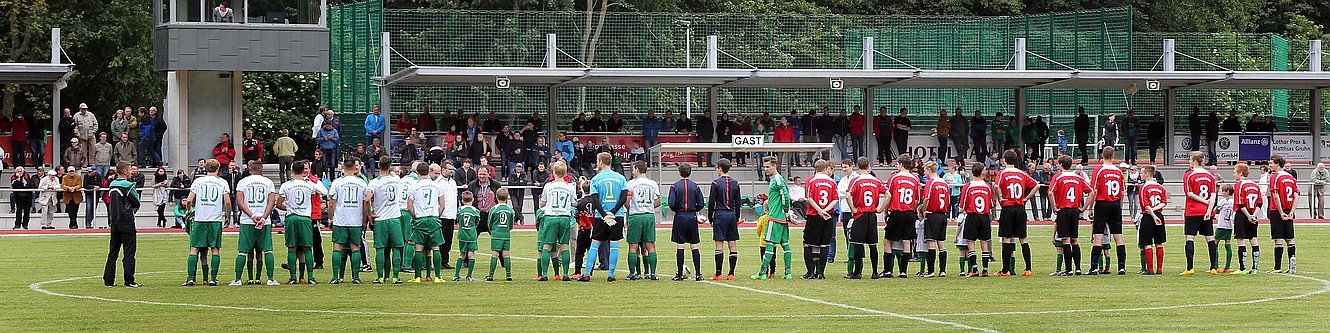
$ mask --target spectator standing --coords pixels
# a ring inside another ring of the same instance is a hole
[[[106,172],[110,167],[112,160],[113,147],[108,140],[108,136],[106,132],[99,133],[99,140],[93,145],[92,164],[99,174],[106,174]]]
[[[415,117],[412,117],[409,111],[398,118],[394,126],[394,130],[399,134],[407,133],[411,130],[416,128],[415,121]]]
[[[1326,194],[1325,188],[1327,184],[1330,184],[1330,172],[1324,163],[1317,163],[1316,168],[1313,172],[1312,177],[1313,186],[1312,197],[1314,213],[1313,216],[1317,219],[1324,219],[1324,213]]]
[[[948,142],[952,135],[952,126],[947,116],[946,109],[940,109],[933,134],[938,142],[937,157],[941,160],[945,161],[947,159],[950,152]]]
[[[552,180],[552,176],[545,164],[535,164],[535,170],[530,173],[530,185],[534,187],[531,189],[533,206],[537,209],[540,207],[539,202],[543,194],[543,188],[546,183]]]
[[[192,186],[193,178],[187,174],[185,168],[178,168],[175,176],[171,181],[170,186],[171,190],[170,194],[173,210],[178,211],[183,211],[182,207],[184,199],[186,199]],[[183,228],[184,216],[180,215],[176,215],[174,225],[170,228]]]
[[[156,169],[151,187],[153,188],[153,203],[156,207],[157,215],[157,222],[156,227],[161,228],[165,228],[167,222],[165,216],[165,208],[170,199],[168,187],[171,181],[170,176],[167,172],[165,167],[158,166]]]
[[[912,129],[912,123],[908,116],[908,108],[901,108],[898,115],[893,120],[894,125],[893,136],[896,146],[896,151],[898,154],[909,153],[908,141],[909,139],[909,133]]]
[[[716,141],[722,143],[728,143],[732,142],[734,133],[734,123],[731,119],[729,114],[726,112],[719,115],[717,119],[715,129]],[[721,158],[733,159],[733,152],[720,152]],[[649,148],[652,145],[648,145]]]
[[[1139,124],[1139,120],[1135,113],[1134,109],[1128,109],[1126,117],[1123,119],[1122,126],[1123,137],[1125,138],[1126,154],[1125,159],[1127,164],[1137,164],[1138,154],[1138,145],[1137,147]]]
[[[531,115],[527,118],[526,123],[529,123],[533,125],[533,127],[539,130],[543,130],[545,125],[543,120],[538,111],[533,111]]]
[[[804,127],[800,128],[802,132],[800,136],[801,142],[808,143],[814,143],[818,142],[817,132],[818,126],[815,122],[817,118],[815,109],[811,109],[799,118]],[[805,155],[803,162],[810,165],[813,163],[814,157],[814,153],[810,152]],[[730,135],[734,134],[732,131]]]
[[[861,107],[856,105],[853,109],[853,113],[849,117],[849,127],[848,129],[850,138],[852,158],[856,158],[861,156],[865,156],[865,133],[867,125],[866,118],[861,109]],[[777,128],[778,134],[780,129]]]
[[[777,143],[795,143],[795,129],[789,122],[792,117],[781,117],[779,123],[776,127],[773,134],[773,141]],[[789,153],[789,164],[795,164],[799,157],[794,153]],[[859,140],[862,142],[862,132]],[[782,159],[778,157],[778,162]]]
[[[676,133],[692,133],[694,128],[692,120],[683,116],[677,118],[667,117],[667,128],[673,128]],[[668,125],[669,120],[673,118],[673,125],[672,127]],[[594,156],[590,157],[590,159],[595,160]],[[592,162],[594,165],[594,161]]]
[[[30,191],[37,188],[37,180],[29,178],[24,167],[17,167],[14,175],[11,179],[11,190],[13,190],[11,199],[14,205],[15,219],[13,230],[23,229],[27,231],[30,220],[34,192]]]
[[[1091,124],[1088,115],[1083,107],[1078,107],[1078,115],[1074,122],[1075,140],[1081,155],[1081,164],[1083,165],[1088,164],[1089,148],[1088,150],[1087,144],[1089,137]]]
[[[433,132],[437,130],[437,122],[434,116],[431,114],[429,105],[424,105],[420,114],[415,118],[414,123],[416,130],[423,132]]]
[[[145,165],[158,166],[163,164],[161,152],[161,140],[167,128],[166,124],[159,115],[156,107],[150,107],[148,110],[148,116],[139,119],[139,133],[140,141],[138,145],[140,151],[138,155],[143,160],[138,164]],[[151,163],[147,163],[150,159]]]
[[[1220,125],[1219,126],[1220,120],[1214,112],[1211,111],[1205,128],[1205,137],[1207,145],[1207,149],[1209,156],[1209,163],[1213,165],[1218,162],[1217,147]]]
[[[1162,116],[1156,114],[1148,126],[1147,135],[1149,154],[1151,164],[1156,163],[1157,150],[1161,147],[1165,136],[1165,125]]]
[[[223,133],[220,138],[220,142],[213,147],[212,154],[212,158],[217,160],[221,166],[229,165],[235,156],[234,146],[228,133]]]
[[[228,6],[227,2],[224,1],[218,4],[218,6],[213,8],[212,13],[212,21],[220,23],[234,23],[233,11]]]
[[[504,165],[507,170],[513,170],[516,165],[525,162],[528,150],[524,140],[522,140],[518,132],[510,132],[509,146],[506,152],[507,156],[507,163]]]
[[[1115,146],[1118,142],[1119,128],[1115,114],[1110,113],[1108,116],[1108,120],[1104,123],[1103,130],[1101,137],[1104,146]]]
[[[97,130],[99,126],[97,118],[89,110],[86,104],[80,104],[80,111],[73,116],[75,124],[75,132],[81,143],[85,147],[91,147],[95,142],[97,138]],[[85,150],[85,160],[91,160],[91,151]]]
[[[78,208],[85,197],[81,191],[83,187],[83,176],[78,173],[77,169],[73,166],[68,166],[62,180],[62,188],[64,191],[63,202],[65,206],[64,209],[69,218],[69,229],[77,229]]]
[[[954,158],[957,165],[963,165],[965,157],[970,150],[969,129],[969,123],[962,113],[962,108],[957,107],[949,121],[951,125],[951,139],[952,143],[955,147],[955,153]]]
[[[73,116],[69,108],[65,108],[58,123],[58,134],[61,139],[77,139],[76,125]],[[86,104],[82,105],[86,107]]]
[[[988,144],[986,140],[986,135],[988,131],[987,121],[982,116],[981,112],[976,109],[970,121],[970,136],[974,153],[974,159],[976,163],[987,159],[987,152]]]
[[[16,116],[12,126],[11,136],[12,164],[18,166],[27,166],[26,151],[28,147],[29,128],[28,125],[29,123],[23,114],[19,113]],[[39,160],[37,164],[41,164]]]
[[[340,134],[334,129],[333,124],[329,122],[325,122],[322,129],[318,134],[316,141],[318,147],[322,153],[322,159],[323,165],[328,166],[336,165],[336,158],[340,141]],[[333,178],[329,175],[320,174],[321,177],[330,179]]]
[[[245,130],[244,134],[245,138],[242,142],[242,155],[246,163],[250,161],[258,161],[262,163],[264,159],[264,147],[261,141],[255,137],[252,130]]]
[[[697,137],[698,142],[714,142],[715,124],[711,118],[712,112],[711,110],[705,110],[702,115],[696,118],[695,123]],[[701,166],[711,165],[712,153],[698,153],[697,155],[698,165]]]
[[[483,131],[487,133],[493,133],[498,132],[501,128],[503,124],[498,118],[497,113],[490,113],[488,118],[483,122],[482,127]],[[599,127],[599,128],[603,128],[603,120]],[[597,111],[597,118],[599,118],[599,111]]]
[[[47,132],[51,117],[40,111],[34,111],[32,117],[29,117],[27,127],[28,131],[27,138],[30,148],[32,160],[32,165],[40,165],[44,164],[46,141]],[[58,160],[58,158],[53,158],[53,160]]]
[[[47,170],[45,176],[40,181],[38,187],[40,190],[40,196],[36,199],[37,208],[42,212],[43,216],[41,229],[56,229],[53,225],[53,219],[55,211],[62,189],[62,183],[55,170]]]
[[[600,110],[596,110],[592,118],[585,123],[586,130],[590,132],[605,132],[606,130],[605,122],[603,118]]]
[[[1036,143],[1035,155],[1038,160],[1042,160],[1048,158],[1048,157],[1044,155],[1044,146],[1049,142],[1050,134],[1050,129],[1043,116],[1040,115],[1035,117],[1034,125],[1036,136]]]
[[[850,130],[850,123],[846,109],[842,108],[837,116],[833,118],[833,141],[842,159],[847,159],[852,153],[854,147],[851,147]],[[766,173],[758,171],[759,178],[764,178]],[[758,135],[761,131],[755,129],[754,133]],[[762,165],[761,159],[759,157],[757,164]]]
[[[366,142],[370,142],[373,138],[377,138],[381,137],[386,127],[385,117],[380,112],[380,107],[376,105],[372,109],[371,114],[367,115],[364,122],[364,128],[366,136]],[[449,117],[445,117],[445,119],[449,119]]]
[[[1224,120],[1222,124],[1222,132],[1237,133],[1242,132],[1242,128],[1239,120],[1237,116],[1236,111],[1230,110],[1228,116]]]
[[[1200,147],[1204,126],[1205,125],[1201,120],[1199,107],[1194,106],[1191,111],[1187,116],[1190,141],[1191,142],[1190,151],[1200,151]]]
[[[544,136],[537,137],[535,146],[528,149],[531,151],[530,157],[527,162],[528,165],[547,165],[550,161],[550,154],[551,150]]]
[[[450,132],[454,131],[453,127],[456,123],[456,117],[452,115],[449,109],[445,108],[442,115],[438,119],[438,126],[437,128],[439,131]],[[377,114],[379,111],[377,105],[373,111]],[[367,122],[367,132],[368,134],[369,125]],[[459,107],[458,112],[463,112]],[[367,121],[369,120],[367,117]]]
[[[574,159],[576,155],[576,150],[573,141],[568,137],[567,133],[559,133],[559,141],[555,145],[555,150],[561,155],[562,159],[571,163]]]
[[[87,160],[86,161],[87,154],[86,150],[77,138],[70,138],[70,146],[65,151],[64,155],[65,165],[66,165],[76,168],[82,168],[86,166]]]
[[[577,117],[572,120],[571,125],[571,131],[575,133],[587,132],[586,127],[586,123],[587,121],[585,112],[580,112]]]
[[[791,110],[790,114],[786,118],[791,125],[793,130],[793,142],[803,142],[803,136],[805,124],[795,110]],[[797,153],[791,153],[792,158],[791,159],[795,166],[802,166],[802,160]],[[731,140],[725,139],[718,139],[718,142],[728,142]],[[720,124],[717,126],[718,136],[721,129]]]
[[[121,139],[121,134],[127,134],[136,129],[136,125],[131,119],[133,110],[129,107],[127,107],[123,110],[118,110],[113,116],[111,124],[111,134],[110,138],[113,143],[118,143]]]
[[[102,197],[102,189],[104,182],[103,175],[96,170],[92,169],[87,171],[83,176],[82,185],[85,204],[85,227],[89,229],[93,229],[93,221],[95,214],[97,203]]]
[[[1006,142],[1008,140],[1009,124],[1004,117],[1003,113],[999,112],[996,113],[991,127],[992,147],[989,151],[996,152],[1001,152],[1007,149],[1008,146]]]
[[[139,107],[134,113],[126,112],[123,118],[126,124],[126,128],[125,133],[127,133],[130,140],[134,141],[136,148],[139,144],[139,136],[138,129],[139,119],[145,117],[147,113],[147,109],[143,107]],[[131,163],[131,165],[138,165],[135,163]]]
[[[506,183],[509,188],[510,200],[509,200],[518,216],[517,220],[519,223],[523,221],[523,203],[525,199],[526,186],[530,185],[529,175],[525,170],[523,163],[515,163],[506,178]]]
[[[476,170],[470,160],[464,159],[462,162],[462,167],[454,170],[454,177],[457,184],[468,184],[477,179],[476,174]]]
[[[295,155],[299,148],[294,141],[289,135],[289,130],[283,129],[280,136],[276,141],[273,147],[274,152],[277,156],[279,167],[280,179],[283,184],[289,180],[290,169],[294,159]]]
[[[1039,197],[1034,200],[1030,207],[1034,212],[1030,215],[1037,221],[1048,220],[1051,214],[1049,198],[1048,197],[1049,194],[1047,189],[1053,175],[1051,171],[1050,165],[1045,163],[1040,169],[1038,165],[1033,166],[1038,169],[1030,173],[1032,177],[1040,186],[1038,190]]]
[[[476,170],[476,179],[467,184],[467,190],[472,192],[475,198],[474,205],[480,212],[481,216],[481,221],[488,221],[490,209],[497,204],[496,192],[500,186],[499,182],[491,180],[489,168],[480,168]],[[481,223],[478,227],[478,232],[489,232],[487,223]]]
[[[663,121],[656,117],[655,111],[653,109],[649,109],[646,116],[642,121],[643,139],[645,143],[646,147],[653,147],[659,143],[659,134],[663,128]],[[648,156],[646,161],[650,164],[653,162],[650,156]],[[725,117],[722,115],[722,122],[724,122]]]
[[[616,132],[616,133],[624,131],[624,122],[620,117],[617,111],[614,111],[606,124],[606,131],[609,132]]]

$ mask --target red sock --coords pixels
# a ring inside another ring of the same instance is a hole
[[[1148,272],[1152,273],[1156,270],[1153,268],[1154,258],[1154,251],[1150,251],[1152,250],[1148,248],[1143,250],[1144,251],[1146,267]]]
[[[1162,264],[1164,260],[1164,248],[1161,246],[1157,246],[1155,249],[1155,271],[1158,272],[1162,270]]]

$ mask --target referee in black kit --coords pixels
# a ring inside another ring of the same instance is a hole
[[[127,180],[130,175],[130,165],[125,162],[120,162],[116,168],[119,177],[109,185],[109,202],[107,207],[110,230],[110,241],[108,254],[103,277],[104,285],[108,287],[115,287],[116,262],[123,247],[124,254],[123,262],[125,287],[136,288],[140,286],[134,279],[136,244],[136,232],[134,212],[140,207],[140,196],[133,183]]]

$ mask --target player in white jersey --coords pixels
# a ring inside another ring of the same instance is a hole
[[[285,244],[288,249],[287,266],[290,276],[288,284],[306,283],[315,284],[313,273],[314,268],[312,248],[313,244],[313,222],[310,217],[312,212],[312,195],[326,195],[329,191],[321,184],[310,181],[306,175],[308,167],[308,162],[302,161],[291,164],[292,179],[282,184],[279,190],[278,208],[286,211]],[[299,259],[302,266],[297,266],[297,259]],[[301,274],[297,280],[297,272]]]
[[[407,208],[414,216],[414,221],[412,237],[417,252],[412,259],[415,278],[409,281],[413,283],[426,282],[443,282],[441,275],[441,256],[439,252],[440,246],[443,242],[439,217],[443,207],[443,191],[438,182],[428,179],[429,166],[422,163],[416,165],[416,176],[421,179],[410,187]],[[421,270],[425,271],[425,279],[421,279]]]
[[[401,185],[397,197],[398,205],[401,209],[401,215],[398,221],[402,239],[407,243],[404,247],[400,265],[403,268],[399,271],[410,273],[414,272],[412,261],[414,256],[415,250],[413,238],[413,231],[414,219],[412,214],[407,208],[407,202],[410,196],[409,191],[414,184],[420,180],[419,176],[415,174],[415,167],[424,162],[416,161],[409,166],[400,166],[398,172]]]
[[[403,186],[400,178],[391,171],[391,157],[383,156],[378,161],[378,176],[370,181],[366,199],[371,205],[370,219],[374,235],[375,258],[377,279],[373,280],[375,284],[387,283],[391,273],[392,283],[398,284],[402,283],[399,277],[399,273],[404,242],[399,221],[405,206],[400,205],[398,198],[400,190]]]
[[[441,231],[443,238],[443,243],[440,253],[441,255],[442,269],[455,269],[449,262],[449,255],[452,250],[454,231],[457,220],[457,215],[459,207],[459,193],[454,175],[454,167],[451,163],[445,162],[440,168],[435,179],[439,184],[443,192],[443,205],[440,217]],[[434,167],[439,165],[432,165],[431,170],[433,173]]]
[[[355,160],[346,160],[341,167],[343,175],[332,182],[330,190],[331,214],[333,237],[333,276],[329,284],[339,284],[344,278],[346,267],[352,267],[352,284],[360,284],[359,274],[362,255],[361,248],[364,221],[368,216],[369,206],[365,204],[368,190],[368,183],[359,175],[359,168]],[[349,256],[350,266],[344,262]]]
[[[267,269],[267,285],[278,285],[273,276],[275,267],[272,242],[272,226],[267,222],[275,207],[277,195],[275,185],[272,180],[262,175],[263,171],[263,164],[258,161],[249,161],[248,168],[250,175],[240,180],[236,186],[236,199],[238,208],[246,216],[240,220],[238,254],[236,260],[235,278],[230,285],[237,286],[242,284],[240,278],[250,253],[256,253],[262,250],[263,257],[258,262],[258,272]]]
[[[557,162],[551,167],[553,174],[553,180],[545,184],[540,199],[540,206],[545,218],[538,220],[538,241],[541,245],[538,274],[542,278],[547,277],[546,267],[554,267],[554,280],[571,281],[569,269],[571,254],[569,250],[570,230],[574,224],[574,207],[578,199],[576,186],[566,181],[567,165],[562,162]],[[557,244],[559,255],[555,258],[552,252]]]
[[[631,167],[634,178],[628,181],[626,185],[631,197],[628,203],[627,230],[626,238],[629,244],[630,255],[628,259],[629,267],[628,280],[636,280],[646,278],[654,280],[659,279],[656,275],[655,234],[655,209],[661,205],[659,187],[657,183],[646,176],[645,163],[637,162]],[[641,164],[640,170],[637,164]]]
[[[195,223],[191,224],[189,234],[190,251],[188,261],[189,270],[187,279],[183,285],[190,286],[195,285],[195,270],[198,263],[200,253],[206,251],[210,252],[211,271],[205,273],[208,285],[217,286],[217,276],[220,260],[221,223],[225,220],[230,209],[229,184],[217,175],[221,163],[213,159],[208,159],[205,163],[206,175],[196,179],[190,188],[189,194],[185,201],[185,206],[193,209],[195,213]]]

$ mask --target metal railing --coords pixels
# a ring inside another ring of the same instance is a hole
[[[327,0],[251,0],[221,0],[159,0],[153,4],[155,24],[199,23],[208,24],[298,24],[327,26]],[[223,4],[227,6],[226,12],[221,10]]]

